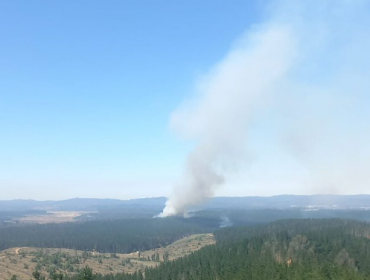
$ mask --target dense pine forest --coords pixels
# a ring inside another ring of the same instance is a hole
[[[198,251],[171,261],[163,259],[155,263],[156,267],[138,266],[131,270],[140,269],[133,274],[123,273],[103,275],[97,274],[89,267],[82,269],[85,264],[78,260],[80,266],[72,271],[61,271],[51,263],[47,270],[43,266],[34,272],[34,279],[101,280],[175,279],[320,279],[370,279],[370,236],[369,211],[358,209],[349,210],[319,209],[315,211],[306,211],[299,209],[209,209],[194,212],[192,218],[126,218],[117,219],[122,209],[114,208],[113,215],[107,210],[103,219],[55,224],[39,224],[6,223],[0,226],[0,250],[17,247],[62,248],[98,252],[110,254],[119,253],[130,253],[166,246],[183,237],[198,233],[212,233],[217,243],[203,248]],[[6,219],[27,213],[20,211],[14,212],[4,211],[1,215]],[[150,215],[139,211],[138,216]],[[34,211],[38,214],[43,212]]]
[[[177,218],[159,219],[145,219],[103,220],[87,222],[81,222],[57,224],[32,225],[4,227],[0,227],[0,250],[15,247],[63,248],[115,253],[127,253],[155,248],[167,245],[181,238],[192,234],[205,232],[211,230],[184,219]]]
[[[332,210],[302,211],[298,209],[284,210],[271,209],[239,210],[232,210],[214,209],[196,212],[193,217],[187,219],[179,218],[156,219],[150,218],[122,219],[108,219],[57,224],[31,225],[24,225],[0,226],[0,250],[15,247],[62,248],[113,253],[130,253],[138,250],[142,251],[167,245],[172,242],[185,236],[196,233],[211,232],[223,226],[251,226],[283,219],[325,218],[338,217],[369,221],[370,212],[363,210]],[[260,227],[253,227],[255,231]]]
[[[165,262],[156,268],[146,269],[133,274],[98,275],[93,276],[98,280],[132,280],[145,279],[149,280],[182,279],[292,279],[331,279],[335,280],[346,279],[370,279],[370,225],[362,222],[334,219],[328,220],[287,220],[275,222],[267,225],[235,228],[226,228],[214,232],[217,241],[216,245],[208,246],[190,255],[171,262]],[[68,280],[82,279],[84,271]]]

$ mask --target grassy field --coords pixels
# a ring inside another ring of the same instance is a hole
[[[24,217],[20,218],[16,218],[12,220],[15,222],[26,223],[38,224],[57,223],[59,223],[71,222],[75,221],[75,218],[80,216],[84,214],[92,213],[94,212],[80,211],[48,211],[47,214],[41,215],[28,215]]]
[[[168,260],[172,260],[189,254],[207,245],[214,244],[215,242],[212,234],[196,234],[177,241],[165,247],[141,252],[135,252],[128,254],[104,254],[96,252],[86,251],[80,251],[68,249],[45,249],[25,247],[23,248],[12,248],[0,252],[0,280],[9,280],[12,275],[17,275],[17,279],[22,280],[27,280],[32,279],[32,272],[37,268],[43,275],[48,276],[50,272],[60,272],[68,274],[76,273],[80,269],[86,266],[93,268],[94,272],[104,274],[123,272],[131,273],[139,269],[156,266],[161,262]]]

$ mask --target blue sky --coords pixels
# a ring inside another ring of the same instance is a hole
[[[187,145],[179,142],[168,128],[168,120],[171,112],[188,93],[198,75],[208,70],[214,62],[221,58],[234,40],[256,16],[257,4],[237,0],[233,6],[223,1],[136,1],[64,1],[60,2],[40,1],[2,1],[0,5],[0,128],[0,186],[3,199],[22,197],[49,198],[84,196],[113,197],[114,191],[104,193],[104,189],[114,184],[119,197],[146,196],[146,192],[130,186],[135,185],[151,188],[151,180],[158,189],[162,183],[168,185],[186,153]],[[147,195],[165,195],[166,191],[154,192],[150,190]]]
[[[275,7],[266,1],[90,1],[1,1],[0,7],[0,199],[28,198],[39,199],[61,199],[73,197],[97,197],[126,198],[160,196],[168,196],[175,181],[180,178],[186,157],[196,144],[181,138],[169,126],[172,114],[196,93],[205,76],[212,75],[214,70],[243,39],[245,33],[269,21],[270,14],[275,13],[274,18],[285,17],[287,12],[270,11]],[[278,178],[283,177],[278,186],[300,184],[286,179],[292,166],[297,165],[288,153],[281,156],[278,164],[271,164],[281,153],[270,140],[278,138],[273,131],[278,127],[271,119],[278,119],[271,109],[250,127],[251,147],[258,146],[258,157],[267,159],[251,167],[248,161],[245,170],[269,165]],[[317,193],[317,189],[288,187],[277,191],[274,187],[259,191],[253,180],[264,186],[277,179],[273,176],[262,183],[260,179],[265,170],[263,167],[247,180],[241,175],[250,171],[235,172],[230,181],[234,186],[221,188],[219,195],[268,195],[280,193]],[[360,105],[354,105],[353,111],[359,111],[365,124],[359,126],[359,131],[366,129],[367,109],[357,110],[369,96],[360,93],[355,99],[356,103],[361,98]],[[313,65],[311,68],[299,68],[297,73],[315,71],[322,66]],[[333,47],[334,38],[324,52],[318,51],[319,55],[326,55]],[[303,165],[296,168],[305,174],[310,172]],[[323,76],[323,72],[312,76],[313,81]],[[360,30],[367,34],[367,20]],[[337,65],[332,63],[324,69],[337,69]],[[284,114],[280,114],[280,126],[284,126]],[[369,68],[364,66],[359,79]],[[362,19],[369,15],[366,11],[362,11]],[[310,38],[297,38],[305,43]],[[352,69],[358,69],[358,64],[354,63]],[[349,38],[355,42],[360,37]],[[360,118],[355,114],[356,124]]]

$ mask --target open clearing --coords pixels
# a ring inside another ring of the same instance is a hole
[[[28,215],[24,217],[15,219],[12,219],[16,222],[24,223],[28,223],[45,224],[50,223],[60,223],[71,222],[75,221],[75,218],[80,216],[84,214],[93,213],[90,211],[48,211],[47,214],[41,215]]]
[[[152,267],[157,265],[165,260],[172,260],[189,254],[205,246],[216,243],[212,234],[196,234],[179,240],[167,246],[156,249],[140,252],[135,252],[128,254],[118,254],[100,253],[92,251],[81,251],[69,249],[58,249],[50,248],[44,249],[27,247],[17,248],[11,248],[6,250],[0,251],[0,280],[9,280],[12,275],[17,275],[18,280],[27,280],[32,279],[32,272],[37,268],[45,276],[49,276],[49,272],[60,272],[68,274],[72,274],[76,272],[87,265],[93,269],[95,273],[108,274],[122,272],[132,273],[137,270],[147,267]]]

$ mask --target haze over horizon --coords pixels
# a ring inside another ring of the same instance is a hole
[[[212,1],[161,2],[85,1],[48,2],[49,1],[5,1],[0,4],[0,133],[0,200],[17,199],[58,200],[79,197],[127,199],[131,198],[188,195],[187,191],[173,191],[173,187],[184,182],[195,182],[184,165],[189,166],[188,153],[207,162],[207,167],[199,166],[199,161],[191,161],[190,166],[212,175],[212,187],[204,190],[203,196],[269,196],[283,194],[370,194],[370,52],[370,0],[283,1]],[[190,204],[200,202],[198,198],[190,199]]]

